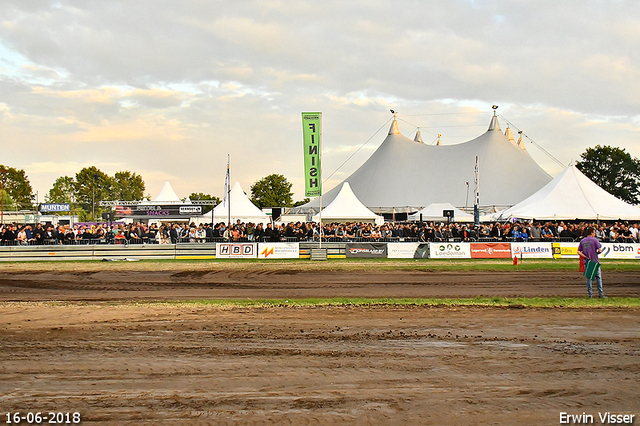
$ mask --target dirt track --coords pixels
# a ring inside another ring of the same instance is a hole
[[[460,272],[407,271],[395,270],[379,272],[374,270],[360,271],[292,270],[285,267],[250,267],[238,269],[217,269],[213,266],[194,270],[128,270],[120,263],[111,270],[106,265],[96,270],[69,271],[23,270],[19,272],[0,272],[0,300],[40,301],[51,300],[167,300],[203,298],[285,298],[330,297],[496,297],[545,297],[552,296],[577,297],[586,295],[583,277],[576,271]],[[605,292],[610,296],[638,297],[640,293],[640,271],[604,271]]]
[[[62,305],[3,301],[0,312],[0,417],[14,411],[80,411],[84,424],[266,424],[447,425],[470,424],[559,424],[560,412],[592,414],[598,423],[598,412],[628,413],[640,415],[640,310],[603,308],[575,309],[457,308],[432,307],[322,308],[218,308],[195,305],[117,304],[114,299],[186,299],[194,297],[237,298],[347,296],[430,297],[584,295],[582,281],[576,273],[434,273],[396,272],[348,274],[244,271],[87,272],[83,274],[28,271],[18,278],[11,273],[0,272],[0,294],[3,300],[76,300]],[[610,296],[638,296],[640,284],[637,273],[605,273],[605,289]]]

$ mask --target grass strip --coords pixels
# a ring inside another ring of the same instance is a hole
[[[592,308],[597,307],[640,308],[640,298],[620,297],[614,297],[603,299],[590,299],[582,297],[569,298],[563,297],[508,298],[500,297],[485,298],[481,297],[470,298],[346,298],[332,298],[277,299],[205,299],[181,301],[149,302],[170,305],[232,307],[256,307],[260,308],[277,307],[338,307],[413,306],[477,307],[501,307],[524,308]],[[144,304],[146,302],[136,302]]]

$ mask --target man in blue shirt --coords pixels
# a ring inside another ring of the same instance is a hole
[[[600,242],[595,237],[595,229],[592,227],[588,227],[585,232],[586,237],[581,240],[579,244],[578,251],[579,256],[586,260],[590,260],[597,263],[597,272],[595,278],[600,299],[605,297],[603,292],[601,270],[598,255],[602,250]],[[589,299],[592,297],[592,279],[587,277],[586,282]]]

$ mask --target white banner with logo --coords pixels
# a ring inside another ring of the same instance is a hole
[[[229,259],[256,258],[257,256],[257,243],[216,243],[216,258],[224,259],[225,258]]]
[[[640,244],[626,243],[602,243],[602,251],[600,255],[601,259],[640,259]]]
[[[299,258],[299,243],[276,242],[274,243],[259,243],[258,246],[257,257],[263,259],[295,259]]]
[[[525,242],[517,242],[515,243],[511,243],[511,257],[515,256],[525,258],[553,258],[552,244],[543,242],[533,242],[529,243]]]
[[[387,258],[427,258],[428,256],[427,249],[428,245],[424,243],[410,242],[405,242],[401,243],[387,243]]]
[[[434,259],[444,258],[448,259],[457,258],[461,259],[464,258],[471,258],[470,243],[456,242],[444,242],[442,243],[429,243],[430,258],[436,258]]]

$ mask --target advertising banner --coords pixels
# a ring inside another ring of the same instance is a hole
[[[45,204],[40,204],[40,211],[43,212],[62,212],[62,211],[66,212],[70,211],[70,204],[68,203],[49,203]]]
[[[624,243],[602,243],[602,251],[600,255],[600,259],[640,259],[640,244]]]
[[[428,243],[407,242],[405,243],[387,243],[387,257],[390,258],[416,258],[414,259],[428,258]]]
[[[257,258],[257,243],[216,243],[216,258],[230,258],[234,259],[251,258]]]
[[[303,139],[303,143],[305,178],[305,197],[316,197],[322,195],[321,166],[321,140],[322,112],[302,112]]]
[[[430,258],[442,259],[444,258],[448,259],[457,258],[461,259],[464,258],[471,258],[470,243],[454,242],[445,242],[441,243],[429,243]]]
[[[299,242],[292,243],[277,242],[273,243],[258,243],[257,257],[263,259],[290,259],[299,258]]]
[[[525,258],[553,258],[552,247],[551,243],[545,242],[533,242],[529,243],[525,242],[519,242],[515,243],[511,243],[511,257],[515,256]]]
[[[346,243],[346,258],[385,258],[387,255],[387,243]]]
[[[182,216],[185,217],[198,216],[202,214],[202,205],[160,205],[155,204],[151,205],[116,206],[115,215],[119,217],[134,216],[138,217],[142,216],[151,218],[152,217],[157,218]]]
[[[509,243],[471,243],[470,251],[471,253],[471,258],[511,258],[511,247]]]
[[[564,258],[580,258],[577,252],[579,243],[575,242],[552,242],[553,257],[557,259]]]

